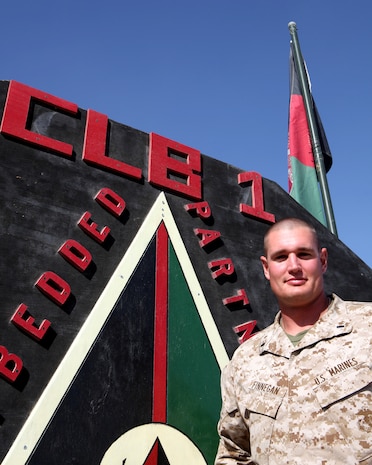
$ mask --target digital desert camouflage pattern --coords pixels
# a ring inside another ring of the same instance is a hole
[[[223,371],[221,382],[222,390],[222,408],[218,428],[220,442],[215,465],[244,465],[248,464],[269,465],[372,465],[372,363],[371,358],[372,318],[372,303],[347,302],[334,295],[328,310],[308,332],[295,348],[279,324],[279,313],[272,325],[258,333],[237,349],[231,361]]]

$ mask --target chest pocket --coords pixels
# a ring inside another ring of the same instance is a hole
[[[284,397],[287,389],[256,382],[253,382],[251,387],[243,387],[241,392],[239,404],[242,412],[246,411],[266,416],[275,419]]]
[[[372,376],[372,366],[367,363],[364,363],[332,376],[332,377],[313,389],[320,405],[324,409],[331,405],[364,389],[367,391],[371,391]]]
[[[261,463],[260,457],[263,463],[267,463],[267,458],[270,454],[273,430],[281,406],[286,395],[287,389],[282,387],[280,388],[274,385],[256,382],[252,382],[247,385],[243,385],[240,390],[238,403],[241,414],[250,432],[252,457],[257,457],[257,462]]]

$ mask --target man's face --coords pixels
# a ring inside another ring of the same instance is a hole
[[[284,227],[270,232],[266,242],[267,250],[266,257],[261,257],[265,276],[270,282],[271,287],[278,300],[280,306],[295,307],[305,306],[313,302],[323,292],[323,274],[326,270],[327,266],[327,250],[324,248],[319,251],[316,239],[312,231],[306,227],[299,226],[293,227]]]

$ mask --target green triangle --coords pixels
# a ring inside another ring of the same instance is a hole
[[[197,446],[203,454],[208,464],[213,465],[218,443],[216,428],[221,405],[220,388],[220,369],[212,348],[172,245],[170,245],[169,256],[169,299],[168,322],[168,344],[167,423],[184,432]]]

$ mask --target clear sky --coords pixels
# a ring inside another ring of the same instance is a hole
[[[288,62],[290,39],[287,22],[296,21],[302,51],[309,70],[313,92],[333,155],[333,167],[327,175],[339,238],[368,264],[372,266],[371,230],[372,164],[372,3],[368,0],[345,1],[315,0],[156,0],[67,0],[56,2],[41,0],[14,0],[3,3],[1,11],[1,80],[13,79],[70,101],[85,109],[89,108],[103,113],[113,120],[147,132],[154,132],[199,150],[203,153],[247,171],[257,171],[287,190],[287,138],[289,87]]]

